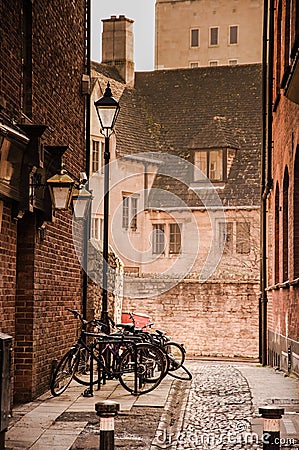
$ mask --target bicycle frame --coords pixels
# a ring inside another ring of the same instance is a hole
[[[109,370],[102,362],[94,352],[95,346],[106,344],[105,350],[108,347],[111,351],[110,345],[114,343],[127,346],[125,348],[133,347],[134,353],[134,373],[135,377],[134,392],[136,394],[138,390],[137,379],[137,359],[136,344],[132,338],[128,339],[122,337],[111,337],[107,336],[107,338],[103,337],[100,334],[82,331],[80,336],[78,340],[78,344],[83,348],[90,354],[90,381],[89,388],[84,391],[83,396],[93,396],[93,369],[94,359],[97,363],[98,377],[98,389],[100,389],[101,383],[101,379],[100,374],[101,370],[107,375],[114,378],[120,376],[120,372],[118,371]],[[89,336],[98,339],[88,345],[86,343],[84,337]]]

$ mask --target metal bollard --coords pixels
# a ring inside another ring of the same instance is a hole
[[[262,438],[263,446],[263,450],[280,450],[280,420],[284,412],[284,408],[279,408],[271,406],[265,406],[259,408],[259,414],[261,414],[263,419],[263,434]]]
[[[95,407],[96,413],[100,419],[100,445],[99,450],[114,450],[114,418],[117,414],[120,408],[120,404],[113,401],[106,400],[95,403]]]

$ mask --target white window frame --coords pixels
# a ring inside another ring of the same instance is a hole
[[[209,66],[211,67],[215,67],[219,66],[219,60],[209,60]]]
[[[229,59],[228,62],[228,64],[232,66],[233,65],[238,65],[238,60],[236,59]]]
[[[225,182],[226,178],[225,167],[227,163],[227,154],[226,149],[218,148],[213,148],[206,150],[195,150],[194,157],[194,176],[199,175],[199,179],[194,177],[194,182],[201,181],[200,175],[198,172],[199,169],[212,183]],[[212,164],[213,162],[212,155],[217,152],[221,155],[221,177],[219,178],[211,179],[211,173],[213,173],[213,169]],[[199,157],[205,155],[205,158],[201,158]],[[204,168],[202,164],[206,164]],[[202,161],[202,163],[199,162]],[[202,165],[202,167],[199,166]],[[226,157],[226,162],[225,160]]]
[[[160,255],[165,254],[166,248],[166,237],[165,233],[166,229],[166,224],[164,223],[155,223],[153,224],[152,237],[152,253],[155,254]]]
[[[122,196],[122,228],[126,230],[131,229],[132,231],[136,231],[137,229],[137,224],[138,204],[139,196],[132,194],[127,193],[123,193]]]
[[[163,222],[159,223],[152,223],[152,254],[161,255],[168,257],[178,256],[178,255],[182,254],[182,250],[183,234],[182,235],[183,224],[178,222]],[[179,233],[173,233],[170,229],[176,228]]]
[[[189,63],[189,67],[192,68],[198,68],[199,66],[199,61],[192,61],[190,62]]]
[[[175,223],[169,223],[168,228],[169,226],[169,254],[172,255],[176,255],[181,254],[182,248],[182,224],[177,222],[173,222]],[[174,231],[174,228],[176,228],[176,231]],[[178,238],[179,235],[179,240]]]
[[[251,251],[251,225],[250,221],[246,220],[241,220],[229,218],[226,222],[220,221],[218,223],[218,238],[219,248],[223,248],[223,253],[230,255],[243,255],[247,256]],[[229,240],[227,242],[227,236]]]
[[[96,217],[92,217],[92,221],[91,234],[92,238],[97,239],[95,240],[100,240],[102,239],[102,235],[103,219],[99,217],[95,216]]]

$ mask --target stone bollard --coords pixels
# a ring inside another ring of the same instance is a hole
[[[95,403],[95,407],[96,413],[100,419],[100,445],[99,450],[114,450],[114,418],[117,414],[120,408],[120,404],[113,401],[106,400]]]
[[[262,416],[263,420],[263,434],[262,438],[263,446],[263,450],[280,450],[280,422],[281,418],[284,413],[284,409],[271,406],[265,406],[259,408],[259,412]]]

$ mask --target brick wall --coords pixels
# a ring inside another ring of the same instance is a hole
[[[1,275],[0,280],[0,304],[1,326],[0,331],[7,334],[14,336],[14,326],[15,328],[14,319],[15,298],[16,276],[16,246],[17,232],[16,223],[11,219],[10,208],[8,204],[4,203],[3,208],[2,223],[0,235],[0,250],[1,254],[0,263],[0,271]]]
[[[258,303],[259,287],[257,283],[251,282],[213,282],[199,283],[192,280],[184,280],[160,296],[151,298],[124,298],[123,311],[133,311],[149,314],[154,322],[156,328],[166,330],[174,340],[184,343],[189,356],[196,355],[258,357]],[[144,284],[151,285],[155,280],[133,280],[125,288],[134,289],[136,294],[144,288]]]
[[[72,239],[72,216],[70,210],[57,213],[53,222],[47,222],[45,239],[39,239],[40,211],[27,212],[17,223],[11,220],[13,204],[4,199],[3,221],[0,236],[1,269],[0,308],[3,319],[0,330],[15,336],[15,401],[24,401],[32,399],[48,389],[53,361],[59,358],[74,341],[78,323],[67,311],[66,307],[82,309],[82,270],[75,251]],[[22,41],[22,1],[12,2],[5,0],[1,2],[2,32],[1,36],[0,83],[1,120],[7,119],[16,123],[26,122],[35,125],[45,124],[49,127],[43,137],[43,144],[47,146],[70,146],[63,157],[66,169],[76,178],[85,168],[85,98],[81,93],[81,81],[85,68],[85,1],[59,0],[55,2],[27,2],[32,4],[32,114],[31,121],[22,117]]]
[[[272,289],[269,299],[269,317],[268,321],[269,349],[269,363],[276,366],[280,366],[285,370],[293,370],[298,372],[299,324],[298,306],[299,302],[299,285],[295,283],[298,276],[298,245],[297,238],[299,228],[298,211],[298,193],[299,135],[299,105],[286,98],[284,89],[286,69],[290,69],[291,59],[295,56],[294,49],[299,48],[294,39],[298,36],[298,27],[296,23],[296,15],[298,7],[294,4],[289,14],[286,10],[289,6],[288,2],[275,2],[274,15],[274,52],[273,65],[274,69],[273,88],[274,106],[272,127],[273,135],[272,169],[273,183],[274,187],[270,194],[269,201],[272,225],[268,228],[271,256],[268,282]],[[288,350],[293,354],[288,362]],[[286,190],[287,179],[286,174],[288,174],[288,187]]]

